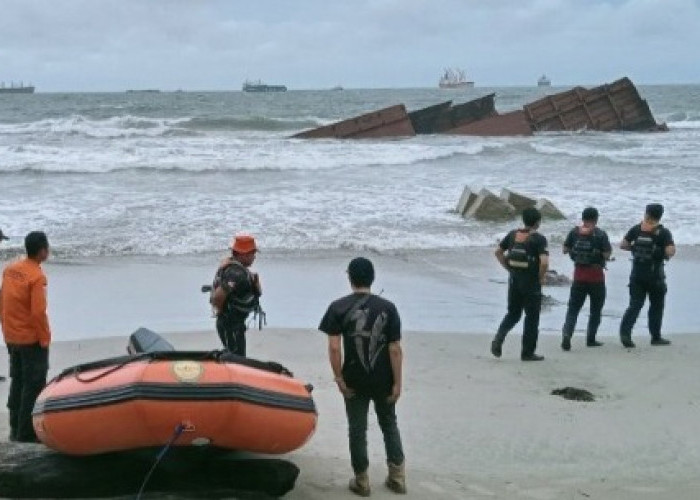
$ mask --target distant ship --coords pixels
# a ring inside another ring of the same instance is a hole
[[[458,69],[447,68],[444,73],[439,82],[439,88],[448,89],[470,88],[474,87],[474,81],[468,81],[464,70]]]
[[[345,89],[342,86],[338,85],[333,87],[329,90],[336,91],[341,91]]]
[[[130,89],[125,92],[127,93],[158,93],[162,92],[158,89]]]
[[[35,89],[33,85],[24,86],[21,82],[18,86],[13,82],[11,82],[10,86],[6,86],[4,82],[0,82],[0,94],[30,94],[34,93]]]
[[[538,87],[550,87],[551,85],[551,81],[547,76],[543,74],[538,80],[537,83]]]
[[[260,80],[254,81],[250,81],[246,80],[241,88],[245,92],[287,92],[287,87],[283,85],[269,85],[265,84]]]

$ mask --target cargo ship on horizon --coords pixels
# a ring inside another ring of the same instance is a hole
[[[254,81],[250,81],[246,80],[241,88],[243,92],[286,92],[288,88],[284,85],[269,85],[264,83],[260,80]]]
[[[544,74],[538,79],[537,83],[538,87],[550,87],[551,85],[551,80]]]
[[[30,94],[34,93],[35,89],[33,85],[24,86],[23,82],[16,86],[14,82],[11,82],[10,86],[6,86],[4,82],[0,82],[0,94]]]
[[[474,82],[467,80],[465,71],[461,69],[446,68],[439,82],[439,88],[444,89],[474,88]]]

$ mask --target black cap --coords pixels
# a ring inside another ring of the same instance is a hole
[[[9,239],[3,232],[1,228],[0,231],[0,241],[5,240],[9,240]]]

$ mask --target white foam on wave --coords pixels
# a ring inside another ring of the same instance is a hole
[[[688,120],[686,121],[676,121],[668,122],[667,124],[670,129],[700,129],[700,120]]]
[[[401,140],[382,142],[304,141],[246,135],[222,138],[215,136],[191,137],[141,137],[115,142],[106,138],[101,147],[71,142],[60,145],[22,142],[0,147],[4,161],[0,166],[0,173],[28,171],[59,173],[108,173],[126,170],[154,170],[166,172],[225,172],[248,171],[320,170],[357,167],[410,165],[422,162],[429,162],[461,156],[479,155],[487,146],[480,142],[461,144],[456,142],[436,143]],[[487,147],[498,148],[498,143]]]

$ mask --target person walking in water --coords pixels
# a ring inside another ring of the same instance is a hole
[[[254,237],[248,234],[241,233],[236,235],[231,244],[231,256],[224,260],[217,271],[214,280],[210,300],[216,315],[216,325],[218,334],[225,349],[238,356],[246,356],[246,321],[251,312],[262,314],[259,307],[259,299],[262,294],[262,289],[258,273],[251,272],[250,268],[254,263],[258,249]]]
[[[0,291],[0,315],[4,339],[9,351],[11,382],[8,401],[10,424],[10,441],[36,442],[37,438],[32,423],[32,413],[36,399],[46,383],[51,335],[47,313],[47,280],[40,265],[49,258],[49,242],[44,232],[33,232],[26,235],[25,242],[27,258],[11,264],[5,268],[2,277],[2,287]]]
[[[496,357],[501,357],[503,344],[508,333],[520,320],[524,310],[525,316],[523,332],[521,357],[522,361],[542,361],[544,357],[536,354],[542,298],[541,288],[544,282],[549,262],[547,239],[537,231],[541,221],[541,214],[536,208],[526,208],[522,213],[523,228],[510,231],[499,244],[495,252],[496,259],[509,274],[508,299],[508,311],[503,319],[491,344],[491,352]]]
[[[351,260],[347,270],[352,293],[333,302],[322,319],[319,329],[328,335],[328,350],[330,363],[335,381],[344,398],[349,428],[349,443],[352,467],[355,474],[349,485],[350,490],[360,496],[368,497],[371,492],[368,470],[369,464],[366,435],[369,406],[373,401],[379,425],[383,434],[389,474],[384,483],[392,492],[406,494],[405,461],[396,414],[396,404],[401,395],[403,355],[401,345],[401,322],[395,304],[370,292],[375,276],[373,263],[364,257]]]
[[[590,313],[587,329],[586,346],[591,347],[598,347],[603,344],[595,339],[601,320],[601,316],[606,297],[605,272],[605,263],[609,260],[612,250],[607,233],[597,227],[599,215],[598,210],[593,207],[587,207],[582,214],[582,224],[569,232],[563,245],[563,253],[570,256],[575,265],[573,281],[571,288],[565,322],[562,331],[562,349],[568,352],[571,348],[571,341],[579,314],[588,296],[590,303]]]
[[[669,345],[671,342],[661,336],[661,331],[667,288],[664,263],[675,256],[676,249],[671,232],[660,223],[664,210],[662,204],[648,204],[646,209],[643,221],[630,229],[622,241],[620,249],[632,252],[632,267],[629,284],[630,301],[629,306],[623,316],[620,327],[620,336],[623,347],[634,349],[635,345],[631,338],[633,328],[648,295],[649,300],[648,319],[648,326],[651,337],[651,345],[658,346]]]

